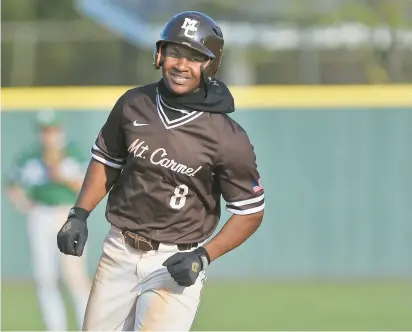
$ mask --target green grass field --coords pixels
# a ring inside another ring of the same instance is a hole
[[[202,303],[193,330],[330,330],[412,330],[412,281],[355,281],[342,283],[334,282],[307,282],[271,283],[233,282],[207,283],[203,293]],[[35,290],[32,284],[2,282],[2,317],[1,330],[44,330],[35,296]],[[73,313],[69,308],[69,314],[73,323]],[[72,322],[70,328],[75,329]]]

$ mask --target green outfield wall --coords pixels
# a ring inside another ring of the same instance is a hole
[[[379,95],[383,104],[376,104],[370,91],[364,101],[358,91],[351,107],[344,97],[350,97],[348,90],[336,95],[334,100],[322,101],[322,93],[316,90],[316,100],[309,100],[306,107],[300,98],[309,95],[306,89],[303,95],[295,94],[296,103],[291,99],[288,105],[284,100],[278,104],[263,92],[255,92],[256,107],[250,107],[251,99],[239,106],[233,117],[246,129],[255,148],[266,197],[265,217],[261,227],[248,242],[211,265],[209,274],[224,277],[311,278],[360,277],[397,277],[412,276],[412,104],[407,93],[398,91],[386,99]],[[44,107],[54,108],[60,112],[69,139],[79,142],[87,155],[108,113],[113,97],[107,105],[86,103],[82,109],[82,99],[66,102],[72,108],[64,107],[64,101],[52,96],[49,101],[29,95],[23,103],[14,90],[5,91],[7,99],[2,106],[1,129],[2,146],[1,151],[2,183],[1,227],[2,278],[30,278],[32,274],[25,216],[15,210],[5,194],[4,179],[11,170],[18,153],[37,139],[35,128],[35,111]],[[90,274],[95,270],[108,224],[104,217],[104,200],[90,217],[88,252]],[[228,215],[225,211],[219,227],[224,223]],[[274,89],[273,94],[281,94],[281,90]],[[263,104],[258,95],[266,96]]]

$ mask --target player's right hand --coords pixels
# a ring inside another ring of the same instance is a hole
[[[57,235],[57,244],[60,251],[66,255],[81,256],[83,252],[88,236],[88,230],[86,221],[88,213],[85,215],[82,213],[77,213],[79,208],[74,208],[70,210],[69,215],[67,220],[60,230]]]

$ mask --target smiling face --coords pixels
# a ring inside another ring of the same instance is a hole
[[[170,43],[168,43],[163,50],[164,54],[164,59],[162,67],[163,80],[171,92],[180,95],[196,91],[199,89],[201,77],[201,67],[206,64],[209,60],[207,56],[197,51],[181,45]]]

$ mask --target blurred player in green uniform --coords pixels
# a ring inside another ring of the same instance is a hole
[[[75,309],[78,327],[81,328],[86,305],[91,285],[87,273],[84,255],[80,257],[61,255],[56,246],[56,233],[66,219],[67,210],[74,204],[83,179],[88,159],[83,157],[79,149],[74,144],[65,142],[65,133],[55,113],[50,111],[38,112],[37,121],[39,140],[33,140],[33,144],[24,151],[20,153],[11,173],[8,178],[8,195],[16,208],[27,217],[27,232],[30,244],[30,251],[33,265],[39,303],[46,329],[50,331],[63,330],[68,330],[65,305],[60,291],[58,282],[61,277],[70,293]]]

